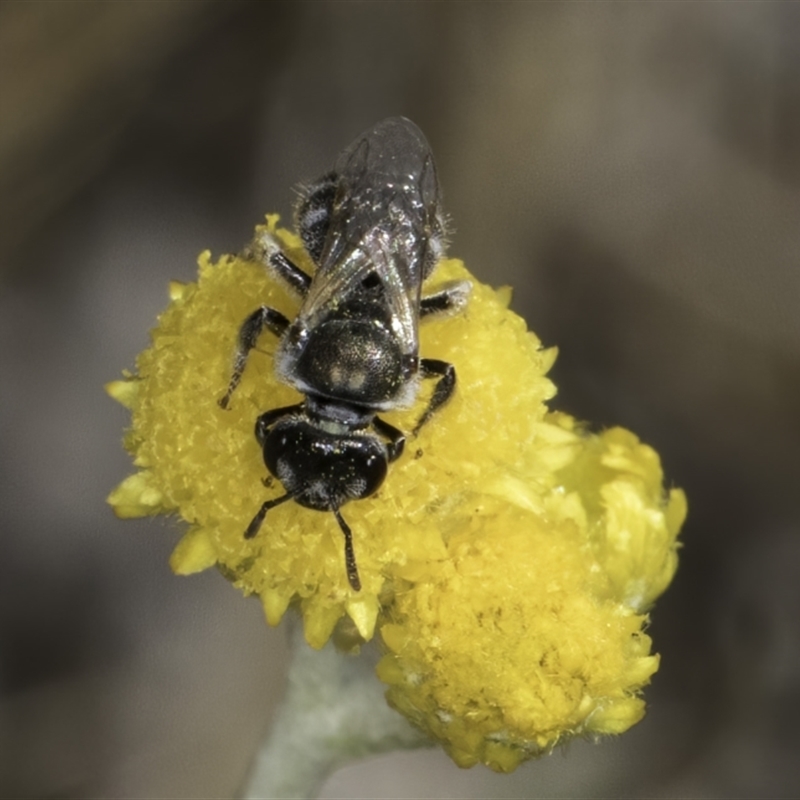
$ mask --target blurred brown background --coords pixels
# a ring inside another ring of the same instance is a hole
[[[451,248],[486,283],[515,285],[515,307],[546,343],[559,345],[557,406],[603,426],[622,423],[660,450],[668,480],[688,490],[690,509],[679,576],[655,610],[651,630],[662,659],[645,721],[617,741],[579,743],[507,776],[457,769],[438,750],[376,758],[345,769],[325,784],[324,797],[792,797],[800,793],[799,481],[800,475],[800,3],[192,3],[6,2],[0,5],[0,376],[0,525],[0,795],[7,797],[226,797],[236,790],[284,684],[283,631],[267,629],[257,602],[245,601],[215,572],[180,580],[170,574],[166,560],[179,535],[175,521],[116,522],[103,498],[132,468],[119,443],[128,415],[101,392],[143,348],[171,279],[192,280],[199,250],[238,251],[267,210],[289,214],[294,183],[318,176],[354,136],[387,115],[405,114],[422,126],[433,146],[455,234]]]

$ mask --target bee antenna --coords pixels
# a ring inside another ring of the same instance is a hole
[[[338,508],[334,508],[333,513],[345,537],[345,558],[348,580],[352,588],[356,591],[360,591],[361,585],[356,563],[352,540],[352,533],[350,528],[344,520],[339,512]]]
[[[293,498],[293,493],[288,493],[277,498],[264,502],[258,512],[248,526],[244,534],[244,539],[250,539],[256,536],[269,510]]]

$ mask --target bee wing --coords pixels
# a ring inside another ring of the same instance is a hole
[[[365,285],[378,278],[384,286],[383,296],[392,330],[406,353],[416,354],[418,350],[418,325],[421,281],[415,280],[414,270],[397,261],[390,249],[385,246],[384,237],[373,235],[358,245],[343,248],[344,252],[335,260],[321,267],[315,275],[298,317],[304,325],[310,328],[315,326],[335,311],[342,301]]]
[[[345,297],[358,290],[363,284],[377,279],[382,283],[390,323],[405,352],[417,354],[419,307],[426,255],[432,231],[440,214],[438,183],[430,148],[421,131],[406,118],[389,118],[366,132],[339,156],[335,169],[338,183],[329,230],[319,266],[298,317],[308,326],[313,326],[334,310]]]
[[[382,121],[363,133],[337,157],[334,171],[355,190],[362,191],[371,188],[379,189],[389,184],[401,185],[410,183],[417,193],[419,205],[425,209],[431,209],[439,203],[439,190],[430,145],[421,130],[411,121],[403,117],[392,117]]]

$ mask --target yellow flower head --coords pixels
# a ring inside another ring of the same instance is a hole
[[[551,486],[509,483],[507,494],[474,495],[471,522],[454,531],[447,541],[448,557],[439,572],[400,591],[380,632],[389,651],[379,666],[379,675],[389,686],[388,701],[442,744],[461,767],[481,762],[504,772],[576,734],[621,733],[644,716],[644,703],[637,693],[658,668],[658,657],[650,654],[651,639],[641,631],[647,619],[641,612],[670,582],[676,566],[675,538],[686,511],[683,493],[675,489],[664,502],[657,456],[628,432],[615,428],[596,438],[576,435],[572,419],[549,414],[543,426],[553,427],[543,438],[572,434],[573,449],[569,462],[553,473]]]
[[[276,343],[264,334],[226,411],[217,404],[227,387],[239,326],[258,305],[265,304],[292,318],[298,303],[257,263],[229,255],[214,265],[204,252],[197,284],[171,286],[171,301],[152,334],[152,346],[138,357],[136,374],[109,385],[109,393],[132,410],[133,421],[124,443],[139,470],[112,492],[109,501],[121,517],[177,512],[191,526],[172,555],[172,569],[184,575],[217,565],[243,592],[260,596],[269,622],[276,625],[291,602],[300,606],[308,643],[321,648],[341,618],[349,616],[363,640],[370,640],[378,624],[387,653],[378,668],[392,704],[446,747],[459,765],[483,762],[502,771],[578,733],[620,733],[644,714],[638,692],[658,667],[643,629],[646,609],[667,586],[676,568],[676,537],[686,511],[681,490],[664,494],[658,455],[620,428],[595,436],[582,432],[570,416],[549,412],[545,403],[556,391],[546,375],[555,358],[507,307],[511,293],[477,284],[457,259],[441,262],[427,289],[455,279],[474,281],[466,313],[425,323],[421,330],[421,354],[454,363],[460,383],[453,398],[406,448],[377,494],[345,506],[363,587],[357,592],[348,584],[341,533],[333,516],[286,503],[270,511],[259,534],[249,541],[242,535],[261,504],[281,489],[270,484],[253,424],[265,410],[300,402],[300,395],[274,378],[272,358]],[[268,217],[268,226],[297,265],[314,271],[297,238]],[[393,426],[410,432],[433,387],[424,387],[416,408],[381,415]]]

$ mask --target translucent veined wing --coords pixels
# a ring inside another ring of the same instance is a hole
[[[320,264],[298,316],[303,325],[313,327],[336,311],[349,294],[358,290],[363,282],[378,280],[382,283],[391,325],[405,352],[416,354],[418,347],[419,302],[427,255],[434,230],[441,230],[441,214],[437,177],[429,145],[421,131],[408,119],[397,117],[385,120],[363,134],[339,156],[336,163],[337,191],[328,233]]]

